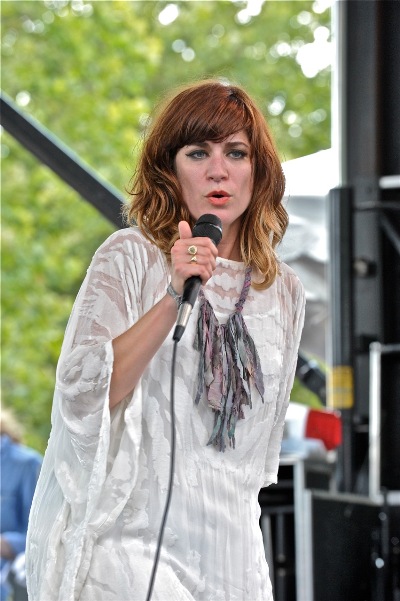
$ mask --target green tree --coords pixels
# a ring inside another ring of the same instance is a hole
[[[152,106],[170,87],[204,76],[226,77],[242,84],[257,98],[271,126],[284,160],[311,153],[330,146],[330,69],[320,62],[306,78],[298,61],[310,51],[327,50],[331,14],[322,3],[307,0],[254,2],[226,0],[161,2],[155,1],[3,0],[1,4],[2,20],[2,88],[21,107],[53,132],[105,178],[124,192],[134,169],[136,152]],[[56,362],[69,313],[88,264],[96,248],[113,231],[114,227],[3,131],[2,136],[2,379],[3,401],[13,406],[27,427],[29,443],[43,451],[47,440]]]

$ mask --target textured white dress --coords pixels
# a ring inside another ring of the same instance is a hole
[[[145,601],[168,484],[170,445],[170,383],[173,342],[171,332],[146,369],[134,392],[110,412],[108,394],[113,365],[112,339],[128,329],[164,295],[170,276],[167,261],[156,247],[147,242],[136,227],[116,232],[97,250],[71,313],[58,366],[52,414],[52,429],[32,507],[27,542],[27,576],[30,601]],[[198,309],[197,302],[178,348],[175,381],[175,398],[177,443],[174,488],[152,600],[157,601],[270,601],[272,596],[259,521],[258,495],[260,488],[276,481],[284,418],[293,381],[304,314],[304,289],[289,267],[281,263],[281,274],[267,291],[250,290],[242,314],[258,350],[265,384],[264,402],[254,389],[252,407],[244,406],[245,418],[236,423],[236,449],[228,446],[224,453],[207,444],[215,420],[205,398],[194,404],[199,354],[193,347]],[[203,290],[221,324],[226,321],[242,291],[245,267],[242,263],[218,258],[215,273]]]

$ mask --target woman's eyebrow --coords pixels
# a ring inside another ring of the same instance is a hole
[[[239,141],[232,140],[234,141],[226,142],[225,146],[226,145],[228,147],[235,147],[242,146],[246,148],[247,148],[251,147],[245,142],[237,140]]]
[[[249,149],[250,145],[249,144],[240,140],[235,141],[235,140],[227,142],[225,144],[228,148],[242,146]],[[207,141],[202,141],[204,142],[192,142],[187,144],[187,146],[197,146],[202,148],[206,148],[211,144]]]
[[[197,146],[203,148],[207,147],[210,144],[206,141],[200,142],[193,141],[188,143],[187,142],[186,146]]]

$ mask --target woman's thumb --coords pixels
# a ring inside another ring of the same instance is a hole
[[[181,239],[190,238],[192,237],[192,232],[189,223],[185,221],[181,221],[178,225],[179,233]]]

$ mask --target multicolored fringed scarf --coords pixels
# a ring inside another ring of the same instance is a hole
[[[196,337],[194,343],[194,348],[200,351],[200,360],[198,372],[198,387],[195,403],[199,403],[205,385],[209,405],[215,413],[215,425],[207,445],[213,444],[221,451],[225,450],[227,441],[235,449],[235,428],[238,419],[244,419],[243,405],[248,405],[252,408],[251,395],[251,383],[253,382],[263,401],[264,389],[263,376],[257,351],[243,318],[242,311],[251,282],[251,268],[247,267],[245,274],[244,286],[234,312],[230,315],[226,324],[220,324],[216,317],[212,307],[201,289],[199,294],[200,306]]]

